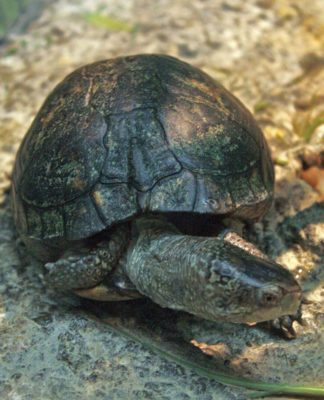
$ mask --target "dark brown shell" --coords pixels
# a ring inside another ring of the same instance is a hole
[[[202,71],[172,57],[160,55],[139,55],[103,61],[82,67],[65,78],[48,97],[35,119],[22,144],[17,157],[13,180],[13,201],[15,221],[23,237],[41,240],[74,240],[89,237],[115,224],[146,212],[182,212],[212,214],[234,214],[244,219],[257,219],[267,210],[273,196],[273,168],[266,143],[250,112],[231,94]]]

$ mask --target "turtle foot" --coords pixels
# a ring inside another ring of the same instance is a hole
[[[267,328],[273,331],[277,334],[287,339],[295,339],[297,335],[296,331],[294,327],[294,322],[296,322],[300,325],[305,325],[302,316],[302,305],[305,302],[301,302],[300,306],[295,314],[287,315],[277,318],[271,321],[265,323],[261,323],[261,325],[266,324]]]
[[[128,244],[127,236],[128,232],[127,227],[122,226],[111,234],[107,240],[103,240],[92,246],[83,245],[68,251],[59,259],[54,262],[50,262],[45,264],[47,271],[45,278],[47,283],[57,288],[65,290],[89,288],[96,286],[109,274],[116,269],[119,261]]]
[[[102,272],[107,270],[106,265],[102,265],[102,260],[95,254],[90,254],[86,255],[72,255],[68,257],[60,259],[52,263],[46,263],[45,266],[48,272],[45,277],[46,281],[55,287],[63,289],[78,288],[86,286],[92,286],[99,282],[98,280],[102,279]]]

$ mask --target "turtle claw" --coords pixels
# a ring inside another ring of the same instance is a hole
[[[293,325],[296,321],[299,325],[303,325],[302,312],[301,307],[304,302],[302,301],[300,306],[295,314],[289,315],[287,315],[280,317],[268,322],[268,324],[269,328],[275,331],[285,338],[288,339],[292,339],[296,338],[297,335]]]
[[[270,321],[270,327],[275,330],[279,332],[279,334],[288,339],[292,339],[296,338],[296,332],[293,326],[293,322],[296,320],[292,317],[294,316],[287,315],[276,319],[272,321]]]

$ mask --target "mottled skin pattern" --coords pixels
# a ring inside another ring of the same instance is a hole
[[[291,314],[295,313],[300,300],[300,289],[292,275],[282,267],[264,258],[257,257],[249,252],[243,250],[222,237],[212,237],[185,236],[171,224],[161,220],[149,218],[141,218],[135,223],[140,237],[135,239],[134,247],[130,247],[128,260],[124,267],[127,274],[140,292],[148,296],[155,302],[164,307],[187,311],[204,318],[212,320],[239,322],[250,322],[270,320],[286,313]]]
[[[217,216],[252,221],[259,219],[269,209],[273,196],[274,173],[268,147],[252,116],[242,104],[219,84],[201,71],[172,57],[159,55],[139,55],[98,62],[78,69],[63,80],[47,98],[21,145],[14,168],[12,194],[14,215],[17,228],[29,251],[46,263],[48,283],[60,288],[72,289],[82,296],[108,300],[131,298],[144,294],[163,306],[185,310],[205,318],[238,322],[270,319],[296,311],[300,302],[300,288],[292,276],[280,266],[261,257],[257,251],[233,236],[208,237],[199,235],[199,215],[211,220]],[[187,218],[193,219],[193,234],[185,232]]]
[[[93,248],[90,244],[86,247],[82,246],[70,249],[65,252],[59,260],[53,263],[47,263],[46,266],[48,273],[46,277],[51,284],[57,287],[63,286],[67,288],[79,288],[84,286],[84,282],[87,282],[87,286],[94,286],[112,272],[118,264],[122,255],[126,250],[128,242],[125,237],[129,236],[129,231],[125,226],[110,234],[107,240],[98,242]]]

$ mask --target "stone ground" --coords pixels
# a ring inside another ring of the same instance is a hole
[[[301,383],[324,385],[324,204],[323,175],[324,153],[324,24],[323,1],[273,0],[254,0],[247,2],[231,0],[199,0],[192,2],[181,0],[131,0],[120,2],[112,0],[60,1],[47,7],[25,33],[12,36],[0,49],[0,339],[0,398],[5,399],[201,399],[248,399],[246,390],[221,385],[200,376],[190,369],[179,366],[120,333],[118,327],[135,334],[139,338],[172,352],[233,374],[270,382]],[[298,338],[290,341],[284,340],[262,328],[206,322],[185,314],[163,310],[147,301],[114,305],[108,304],[100,305],[74,298],[61,297],[44,286],[41,271],[32,260],[19,260],[9,205],[10,174],[17,148],[32,119],[50,90],[68,73],[82,64],[121,55],[153,52],[174,55],[201,68],[224,84],[250,108],[263,129],[271,147],[276,167],[276,198],[273,208],[263,221],[246,230],[246,235],[268,254],[294,272],[312,303],[304,306],[305,326],[296,326]]]

